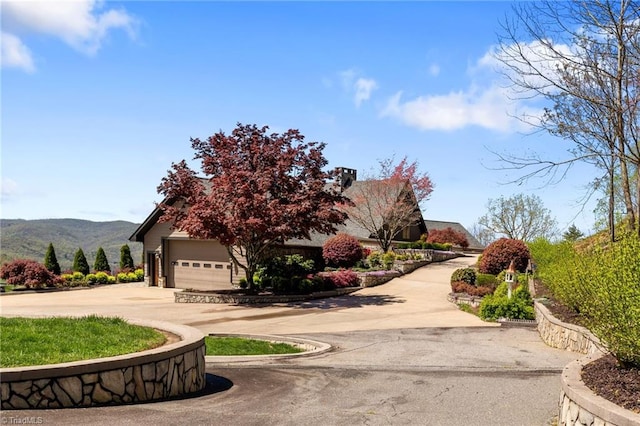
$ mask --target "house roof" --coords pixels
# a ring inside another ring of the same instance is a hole
[[[466,236],[469,243],[469,249],[477,249],[482,250],[486,247],[481,243],[463,226],[459,222],[454,222],[431,220],[425,220],[425,224],[428,230],[441,230],[445,229],[449,227],[458,232],[462,233]]]
[[[162,210],[156,207],[137,229],[133,233],[129,238],[130,241],[143,242],[144,236],[158,221],[162,214]],[[336,226],[338,234],[340,232],[346,233],[355,237],[362,241],[375,241],[370,232],[352,220],[347,219],[344,225]],[[294,239],[286,241],[288,245],[315,247],[321,247],[327,239],[333,235],[328,235],[316,233],[311,233],[311,239]],[[366,191],[368,186],[372,185],[373,181],[354,181],[350,182],[349,187],[343,190],[343,194],[347,197],[352,193],[356,191]],[[420,211],[420,223],[417,225],[426,232],[427,228]],[[210,188],[210,183],[207,179],[202,179],[206,187]],[[162,203],[171,204],[171,201],[165,199]],[[327,183],[328,188],[335,184],[333,183]]]

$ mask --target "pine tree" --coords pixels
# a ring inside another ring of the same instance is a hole
[[[134,262],[132,257],[131,254],[129,246],[126,244],[121,247],[120,254],[120,269],[134,269]]]
[[[563,239],[570,242],[574,242],[583,237],[585,235],[574,225],[576,224],[572,224],[567,230],[567,231],[563,233]]]
[[[56,275],[61,275],[61,269],[56,256],[55,250],[52,243],[50,243],[47,249],[44,260],[44,264],[45,268],[51,272]]]
[[[85,275],[90,274],[90,268],[84,253],[80,247],[76,252],[74,257],[73,270],[75,272],[80,272]]]
[[[102,271],[110,273],[111,271],[106,255],[102,247],[99,247],[97,252],[95,261],[94,266],[94,271],[98,272]]]

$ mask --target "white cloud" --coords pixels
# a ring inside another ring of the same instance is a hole
[[[0,194],[3,199],[11,198],[19,193],[19,188],[17,183],[13,180],[9,178],[2,177],[0,184]]]
[[[429,67],[428,71],[430,75],[435,77],[439,75],[441,70],[439,65],[435,64],[433,64]]]
[[[2,67],[8,67],[19,68],[27,72],[34,72],[35,70],[31,53],[27,47],[23,44],[19,38],[11,34],[4,32],[0,32],[0,63]]]
[[[531,99],[531,93],[522,92],[517,93],[510,89],[505,77],[517,78],[514,69],[505,66],[502,60],[508,59],[504,52],[498,52],[496,47],[491,47],[467,72],[470,79],[467,87],[441,94],[427,94],[410,99],[402,99],[402,90],[389,98],[380,113],[380,117],[394,117],[405,125],[423,130],[438,130],[451,131],[473,126],[506,133],[521,130],[527,130],[532,127],[516,117],[526,116],[529,123],[544,112],[535,99]],[[508,47],[507,55],[520,49],[529,59],[529,65],[513,61],[509,62],[527,78],[527,83],[545,90],[554,90],[550,87],[546,87],[544,78],[529,75],[532,65],[549,77],[553,77],[561,63],[556,51],[568,56],[572,53],[569,46],[560,44],[555,45],[550,44],[532,43],[525,43]],[[433,76],[440,71],[437,65],[432,65],[429,70]]]
[[[370,99],[371,94],[378,86],[375,80],[371,79],[359,78],[355,83],[354,87],[356,92],[354,100],[356,107],[360,106],[362,102]]]
[[[29,34],[42,34],[58,38],[73,48],[87,55],[93,55],[97,53],[110,30],[115,29],[124,29],[130,37],[135,37],[136,20],[124,10],[108,9],[103,9],[103,2],[98,0],[73,0],[71,1],[3,1],[2,10],[3,41],[6,33],[13,45],[23,46],[22,52],[27,54],[25,61],[30,62],[33,70],[33,62],[23,41],[19,38]]]
[[[340,78],[344,91],[350,94],[353,94],[353,99],[356,107],[360,107],[363,102],[369,100],[373,91],[378,88],[378,84],[374,79],[361,77],[359,72],[354,69],[348,69],[339,73]]]

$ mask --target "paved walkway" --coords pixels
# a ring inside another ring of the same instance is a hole
[[[480,327],[495,326],[461,311],[445,299],[450,290],[450,277],[453,269],[467,266],[475,262],[476,256],[470,256],[430,265],[380,286],[367,288],[345,296],[301,303],[281,304],[261,307],[212,304],[174,304],[174,289],[154,288],[128,284],[108,286],[88,290],[1,296],[0,301],[1,315],[82,315],[95,314],[163,320],[192,326],[204,332],[291,334],[383,329],[438,327]]]
[[[293,334],[333,344],[335,350],[319,356],[285,360],[252,361],[239,364],[212,363],[207,366],[209,387],[202,395],[182,400],[128,406],[65,410],[4,411],[2,418],[41,417],[43,424],[135,424],[298,425],[394,424],[427,425],[548,425],[557,410],[560,370],[577,355],[549,348],[542,343],[535,330],[502,328],[483,322],[446,301],[452,270],[474,263],[476,257],[465,257],[425,267],[381,286],[365,289],[346,296],[303,303],[261,307],[199,304],[174,304],[173,290],[124,285],[87,290],[42,294],[0,296],[2,315],[82,315],[94,313],[127,317],[151,318],[191,325],[205,332],[232,332],[267,334]]]

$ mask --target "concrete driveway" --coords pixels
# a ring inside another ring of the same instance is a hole
[[[173,290],[126,285],[57,293],[1,296],[0,303],[3,315],[81,315],[94,313],[127,317],[160,319],[193,326],[207,333],[212,332],[296,335],[333,344],[334,350],[319,356],[293,359],[208,364],[208,385],[206,391],[194,398],[130,406],[59,410],[3,411],[2,422],[25,417],[40,417],[43,424],[170,424],[275,425],[286,424],[335,425],[352,424],[479,425],[548,425],[557,410],[560,370],[577,355],[549,348],[541,342],[535,330],[496,327],[459,310],[446,300],[451,271],[476,262],[472,256],[428,266],[381,286],[362,290],[347,296],[304,303],[259,307],[173,303]]]

